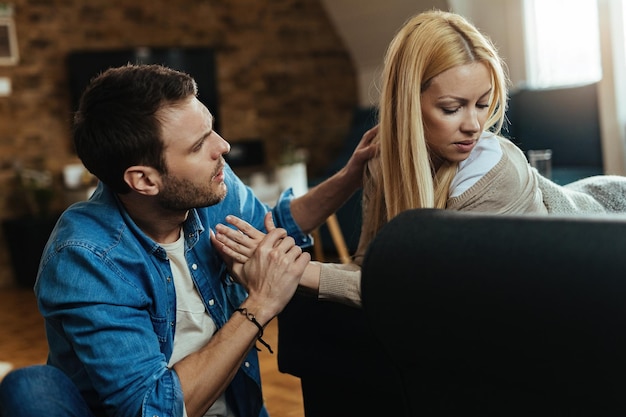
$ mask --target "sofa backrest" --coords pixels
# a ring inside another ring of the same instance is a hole
[[[521,89],[512,93],[509,100],[507,113],[508,127],[503,132],[524,151],[531,149],[552,149],[552,163],[554,167],[578,167],[595,168],[602,173],[603,166],[598,98],[598,83],[576,86],[545,89]]]
[[[397,371],[407,405],[406,415],[460,415],[621,415],[626,411],[626,266],[626,216],[591,217],[511,216],[423,209],[408,211],[396,217],[383,228],[368,249],[362,269],[362,293],[364,314],[370,331]]]

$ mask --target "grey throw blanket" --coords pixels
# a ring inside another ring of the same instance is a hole
[[[585,178],[563,186],[557,184],[540,175],[534,169],[543,197],[543,201],[549,213],[558,214],[613,213],[626,213],[626,177],[610,175],[602,175]]]

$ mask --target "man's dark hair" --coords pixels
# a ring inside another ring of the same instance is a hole
[[[135,165],[144,165],[153,167],[162,172],[166,172],[160,122],[157,117],[157,111],[166,105],[174,104],[197,94],[197,86],[195,80],[188,74],[159,65],[127,65],[109,69],[93,78],[83,93],[74,119],[73,132],[74,144],[77,154],[87,169],[101,181],[109,186],[117,193],[126,193],[130,190],[123,178],[126,168]]]

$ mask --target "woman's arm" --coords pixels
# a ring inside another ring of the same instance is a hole
[[[361,307],[360,280],[361,275],[360,266],[354,263],[343,264],[309,261],[299,282],[299,289],[304,292],[315,296],[321,300],[333,301],[355,307]],[[231,224],[235,229],[222,224],[216,225],[217,234],[211,234],[212,242],[229,267],[235,279],[240,280],[239,275],[243,267],[253,254],[265,235],[245,221],[229,214],[226,219],[227,223]],[[271,218],[271,213],[267,213],[265,220],[265,225],[268,231],[274,230],[275,226]]]

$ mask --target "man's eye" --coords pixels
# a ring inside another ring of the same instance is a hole
[[[201,150],[206,140],[207,139],[203,139],[194,146],[193,151],[196,152],[197,152]]]

